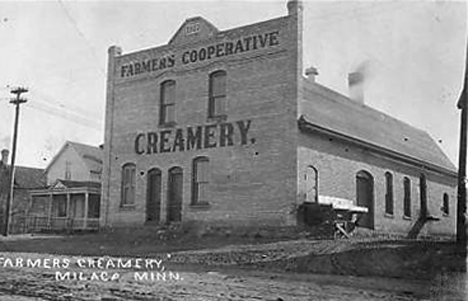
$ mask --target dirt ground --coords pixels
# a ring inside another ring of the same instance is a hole
[[[285,241],[257,240],[233,238],[222,243],[219,239],[196,238],[191,241],[167,240],[163,244],[144,233],[135,233],[129,241],[119,240],[112,236],[76,236],[66,237],[14,236],[0,240],[0,301],[17,300],[21,301],[42,300],[94,300],[105,301],[144,300],[153,301],[198,300],[202,301],[221,300],[270,300],[274,301],[305,300],[369,301],[374,300],[414,300],[449,301],[467,300],[466,260],[453,251],[453,245],[449,243],[376,240],[323,240],[297,239]]]
[[[69,257],[43,254],[23,253],[1,253],[0,268],[0,300],[155,300],[189,300],[193,301],[230,300],[386,300],[428,300],[427,282],[379,278],[369,278],[346,276],[285,273],[255,271],[230,268],[213,269],[197,266],[186,268],[180,265],[167,266],[161,273],[162,267],[151,271],[137,268],[110,269],[90,268],[88,264],[83,268],[78,265],[78,260],[99,259],[88,257]],[[36,260],[53,259],[62,260],[67,257],[71,262],[70,267],[54,269],[46,265],[34,268],[26,267],[26,261],[17,267],[15,266],[17,258]],[[76,279],[72,276],[67,279],[57,278],[56,271],[61,271],[60,277],[67,272],[83,272],[83,279]],[[96,279],[92,279],[93,272],[98,273],[107,272],[107,278],[115,273],[119,273],[119,279],[103,281],[102,275]],[[155,279],[135,278],[135,273],[146,273],[153,273]],[[6,263],[6,259],[12,259],[13,267]],[[108,256],[103,260],[111,260]]]

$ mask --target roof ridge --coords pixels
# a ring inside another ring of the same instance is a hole
[[[301,99],[301,114],[306,116],[311,121],[322,127],[349,137],[354,137],[407,156],[411,156],[429,164],[434,164],[452,170],[456,170],[455,166],[428,131],[423,130],[368,105],[357,103],[340,93],[317,83],[307,82],[303,85]]]
[[[342,99],[338,100],[327,95],[322,95],[332,101],[337,101],[351,107],[360,109],[364,111],[366,110],[377,113],[383,115],[383,117],[388,118],[399,123],[401,123],[414,129],[430,136],[428,132],[415,126],[404,120],[402,120],[390,115],[390,114],[368,105],[364,103],[359,103],[353,100],[347,96],[337,91],[331,89],[321,84],[317,83],[310,83],[310,82],[303,86],[308,87],[313,87],[313,84],[319,88],[323,89],[340,97]]]

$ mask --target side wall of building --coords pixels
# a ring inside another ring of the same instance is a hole
[[[91,179],[90,171],[89,170],[78,153],[71,147],[67,146],[63,152],[59,156],[52,165],[48,168],[47,173],[47,184],[50,185],[54,183],[58,179],[66,179],[65,174],[68,167],[70,174],[70,178],[66,180],[83,181],[90,181]]]
[[[329,196],[353,200],[356,205],[356,176],[358,172],[365,171],[372,175],[374,183],[374,214],[375,230],[383,232],[407,235],[415,226],[420,210],[420,175],[425,173],[427,184],[427,202],[428,214],[440,218],[440,221],[428,221],[419,233],[423,235],[454,235],[456,223],[456,179],[425,170],[421,168],[393,160],[372,151],[332,137],[317,133],[301,133],[298,151],[298,190],[299,200],[304,198],[305,191],[304,174],[307,166],[314,166],[318,172],[318,191],[319,195]],[[385,214],[386,172],[392,173],[393,179],[393,215]],[[411,181],[411,218],[404,217],[403,204],[404,193],[403,182],[405,176]],[[444,192],[449,195],[449,215],[443,215],[441,208]]]

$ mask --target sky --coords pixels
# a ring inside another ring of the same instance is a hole
[[[0,2],[0,140],[0,149],[11,149],[14,112],[14,106],[9,103],[11,87],[24,86],[30,90],[24,95],[28,100],[21,108],[16,165],[45,167],[67,140],[99,146],[104,141],[104,115],[106,88],[107,50],[112,45],[118,45],[126,53],[166,44],[186,18],[202,16],[221,30],[228,29],[286,15],[286,1],[192,1],[32,1]],[[467,37],[467,3],[449,1],[304,1],[304,68],[315,66],[318,70],[318,82],[347,96],[347,74],[359,68],[365,70],[364,96],[366,104],[429,133],[456,166],[458,161],[459,127],[460,113],[456,106],[463,82]]]

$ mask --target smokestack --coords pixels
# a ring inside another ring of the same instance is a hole
[[[318,74],[319,74],[317,68],[313,67],[310,67],[306,69],[305,72],[306,77],[312,82],[315,82],[315,79]]]
[[[364,104],[364,76],[362,72],[353,72],[348,75],[349,96],[352,100],[362,104]]]
[[[6,166],[8,165],[9,151],[7,149],[3,149],[1,152],[1,163]]]

